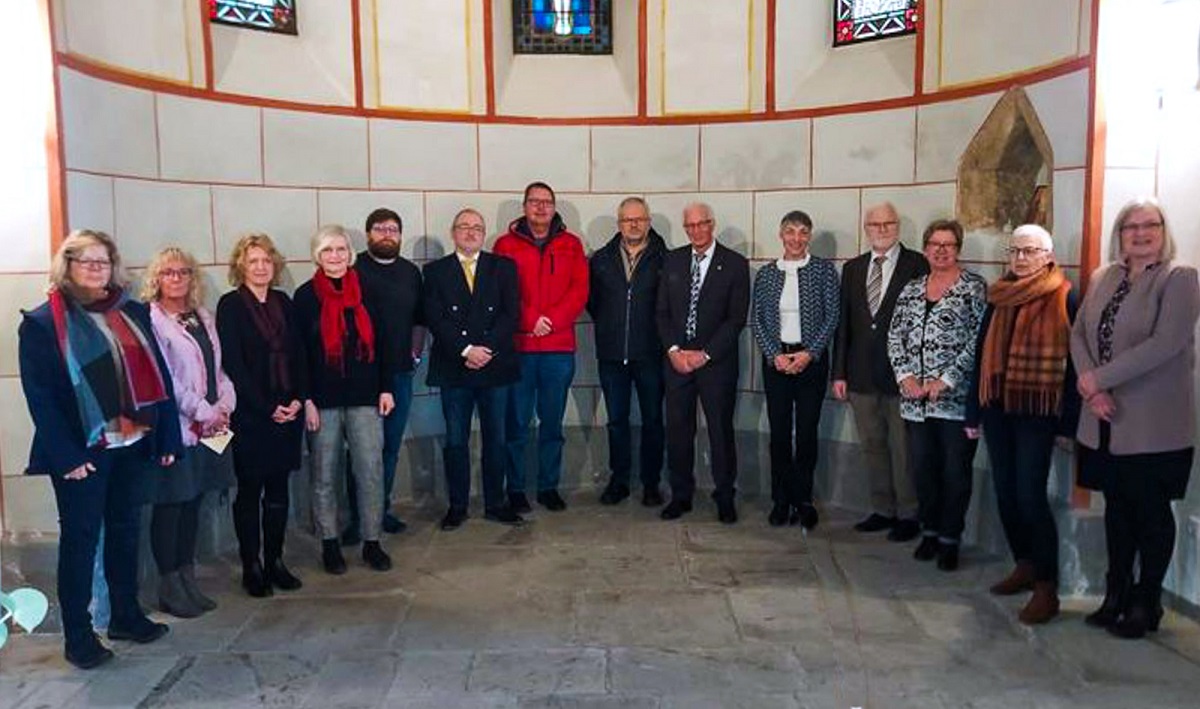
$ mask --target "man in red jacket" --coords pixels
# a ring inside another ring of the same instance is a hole
[[[580,238],[566,229],[557,211],[554,190],[543,182],[533,182],[524,190],[523,217],[512,222],[494,246],[494,253],[511,259],[516,262],[520,295],[519,319],[514,340],[521,360],[521,378],[510,390],[507,429],[508,466],[505,480],[510,503],[518,513],[530,511],[524,474],[526,442],[535,405],[539,422],[537,441],[537,502],[552,512],[567,508],[557,489],[561,477],[563,440],[562,421],[575,366],[574,355],[576,344],[574,325],[588,298],[588,266]]]

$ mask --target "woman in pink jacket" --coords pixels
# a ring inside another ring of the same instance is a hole
[[[151,524],[151,546],[160,577],[158,592],[160,610],[180,618],[192,618],[217,606],[197,588],[194,571],[199,511],[203,495],[210,490],[223,490],[233,485],[232,453],[220,449],[219,436],[228,432],[230,417],[236,402],[233,384],[221,368],[221,350],[212,315],[201,305],[204,293],[194,257],[178,247],[168,247],[159,252],[148,266],[141,297],[149,303],[154,333],[168,366],[177,401],[185,453],[179,463],[159,477]]]

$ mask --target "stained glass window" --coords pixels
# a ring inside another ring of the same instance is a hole
[[[919,19],[919,0],[834,0],[834,46],[844,46],[861,42],[915,33]]]
[[[612,25],[611,0],[513,0],[514,54],[612,54]]]
[[[296,16],[296,0],[208,0],[210,21],[216,23],[294,35],[298,34]]]

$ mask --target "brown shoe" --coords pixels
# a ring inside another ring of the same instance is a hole
[[[1021,610],[1018,617],[1021,622],[1028,625],[1044,624],[1059,614],[1059,599],[1057,593],[1057,583],[1048,581],[1039,581],[1034,583],[1033,594],[1026,606]]]
[[[1034,572],[1032,563],[1027,561],[1018,561],[1016,565],[1006,578],[990,587],[990,592],[995,595],[1008,596],[1031,590],[1034,586]]]

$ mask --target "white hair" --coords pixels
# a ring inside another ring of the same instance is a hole
[[[1041,247],[1049,251],[1053,251],[1053,240],[1051,234],[1042,226],[1035,224],[1024,224],[1013,230],[1012,237],[1031,237],[1039,240]]]

